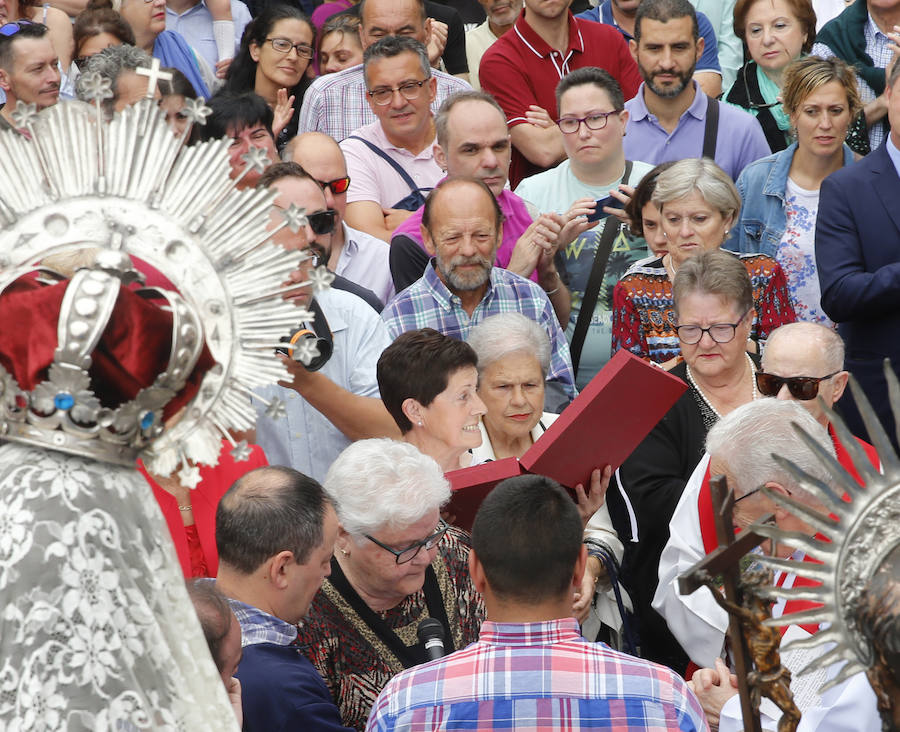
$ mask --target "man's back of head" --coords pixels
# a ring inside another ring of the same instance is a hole
[[[19,101],[36,104],[39,110],[57,104],[60,84],[60,74],[58,68],[58,58],[51,42],[47,26],[39,23],[22,22],[3,25],[4,31],[0,36],[0,87],[6,92],[7,102],[4,112],[11,112]]]
[[[561,601],[570,607],[576,566],[582,553],[582,523],[575,504],[567,493],[553,480],[539,475],[525,475],[503,481],[489,494],[478,510],[472,528],[472,546],[490,590],[484,594],[505,606],[539,606]],[[487,615],[491,618],[491,606],[489,602]]]

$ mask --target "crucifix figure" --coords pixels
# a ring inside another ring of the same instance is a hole
[[[766,539],[746,529],[735,539],[732,520],[732,512],[735,501],[723,475],[710,479],[719,547],[679,577],[679,592],[689,594],[706,585],[718,604],[729,613],[728,638],[737,677],[745,732],[760,732],[759,707],[761,696],[769,697],[783,712],[778,732],[794,732],[800,719],[800,713],[793,701],[790,689],[790,672],[781,665],[779,651],[781,636],[777,628],[766,627],[762,622],[771,617],[771,602],[753,592],[753,588],[771,583],[770,573],[763,571],[748,572],[742,580],[739,564],[742,557]],[[723,577],[724,598],[711,578],[718,575]],[[762,518],[761,523],[770,521],[772,516]]]
[[[150,69],[140,67],[136,69],[136,74],[148,77],[148,85],[146,94],[146,98],[151,99],[154,97],[157,86],[159,80],[171,81],[173,77],[171,72],[162,71],[160,67],[160,59],[153,57]]]

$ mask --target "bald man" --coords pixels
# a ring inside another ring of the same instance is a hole
[[[390,246],[384,241],[347,225],[344,220],[347,203],[347,192],[350,182],[343,153],[334,139],[322,132],[309,132],[297,136],[288,143],[283,154],[284,160],[298,163],[322,186],[328,208],[338,212],[327,265],[330,270],[372,291],[385,304],[394,296],[395,292],[389,266],[389,256]]]

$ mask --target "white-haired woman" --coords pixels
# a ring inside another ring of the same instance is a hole
[[[410,444],[383,439],[371,439],[354,442],[333,463],[323,485],[336,507],[340,524],[330,575],[315,599],[297,641],[324,678],[341,713],[344,724],[363,730],[375,699],[389,679],[403,669],[427,661],[422,644],[417,641],[416,629],[421,621],[431,616],[443,625],[445,651],[462,648],[476,640],[484,614],[483,601],[471,582],[468,571],[469,535],[440,519],[440,510],[450,497],[450,487],[437,463]]]
[[[741,207],[741,198],[731,178],[712,160],[689,158],[677,162],[659,175],[652,199],[662,215],[662,228],[668,243],[665,256],[633,264],[614,290],[612,352],[626,348],[636,355],[669,368],[681,360],[681,349],[675,328],[677,324],[672,294],[672,281],[682,264],[700,252],[720,248],[736,221]],[[753,284],[754,317],[751,332],[751,340],[763,343],[770,332],[779,326],[796,320],[782,269],[771,257],[760,254],[740,255]]]

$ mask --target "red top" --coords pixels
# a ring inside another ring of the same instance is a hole
[[[200,465],[201,482],[191,492],[191,502],[194,525],[189,527],[184,526],[176,498],[157,484],[147,473],[142,461],[138,461],[137,467],[151,487],[169,528],[185,578],[206,576],[215,577],[217,573],[218,557],[215,539],[215,517],[219,500],[235,481],[251,470],[268,464],[265,454],[259,446],[251,445],[251,455],[247,461],[235,462],[231,455],[231,445],[224,440],[218,464],[212,467]]]
[[[512,127],[525,122],[525,113],[531,104],[545,108],[554,121],[558,116],[555,98],[555,91],[560,79],[572,70],[589,66],[597,66],[606,70],[620,83],[626,101],[635,96],[642,80],[621,32],[611,26],[577,18],[569,12],[569,44],[564,53],[551,48],[526,22],[524,9],[514,27],[491,45],[482,58],[479,75],[483,89],[494,96],[506,114],[508,125]],[[523,178],[544,170],[525,159],[514,147],[510,172],[510,184],[513,190]]]

